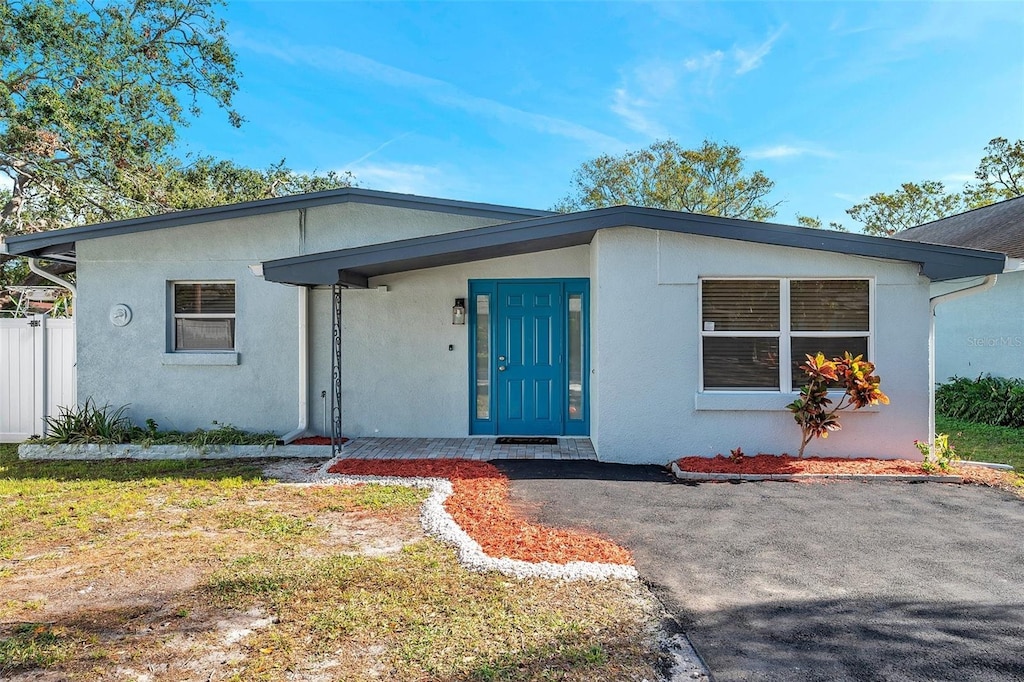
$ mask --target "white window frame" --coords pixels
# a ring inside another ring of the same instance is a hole
[[[699,332],[698,356],[699,378],[699,392],[713,394],[745,393],[774,394],[791,394],[799,391],[799,387],[794,387],[792,379],[792,347],[791,342],[793,338],[840,338],[859,337],[867,339],[867,360],[874,358],[875,302],[875,281],[873,277],[857,276],[809,276],[789,277],[767,276],[705,276],[698,279],[697,323]],[[868,285],[868,328],[865,332],[860,330],[840,331],[793,331],[791,327],[790,284],[794,281],[866,281]],[[703,323],[703,285],[705,281],[719,281],[724,280],[779,281],[780,310],[779,330],[761,331],[705,331]],[[760,388],[706,388],[704,380],[704,338],[715,337],[730,337],[777,338],[779,347],[779,388],[770,387]]]
[[[171,353],[178,354],[232,354],[237,352],[238,343],[237,332],[238,292],[236,280],[175,280],[169,282],[169,310],[171,314],[169,319],[168,340]],[[177,344],[177,319],[235,319],[235,326],[233,335],[233,344],[232,348],[214,349],[178,349]],[[190,286],[207,284],[214,285],[231,284],[234,288],[234,313],[176,313],[175,298],[175,290],[178,285]]]

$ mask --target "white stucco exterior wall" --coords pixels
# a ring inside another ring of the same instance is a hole
[[[590,277],[591,437],[602,460],[662,464],[683,455],[713,455],[740,446],[747,452],[796,452],[799,430],[784,407],[793,395],[699,395],[698,278],[714,276],[872,277],[874,282],[874,359],[892,403],[873,412],[843,415],[844,431],[809,446],[808,453],[916,457],[913,440],[928,437],[928,282],[912,264],[630,228],[600,230],[591,245],[373,278],[368,289],[343,292],[343,426],[347,436],[465,437],[468,433],[468,343],[471,327],[451,325],[453,300],[466,297],[470,279]],[[208,427],[215,420],[254,430],[291,431],[298,421],[297,289],[254,277],[247,266],[270,259],[471,228],[496,222],[480,218],[351,203],[79,242],[79,397],[116,405],[131,403],[131,417],[139,422],[152,417],[164,428]],[[221,359],[168,353],[169,281],[232,280],[236,283],[237,364],[194,364]],[[322,392],[331,392],[331,292],[323,287],[310,293],[310,431],[326,433]],[[131,325],[114,327],[107,313],[118,302],[133,310]]]
[[[1024,281],[1024,271],[1000,274],[995,285],[989,290],[940,304],[936,309],[936,380],[942,383],[953,376],[975,378],[985,373],[995,376],[1024,378]],[[933,295],[979,283],[981,278],[933,286]]]
[[[467,437],[469,427],[469,325],[452,325],[451,310],[456,298],[466,298],[470,279],[543,278],[589,277],[589,246],[577,247],[430,269],[372,278],[369,289],[342,291],[343,324],[342,351],[342,421],[346,436]],[[318,290],[314,293],[315,343],[314,384],[310,386],[319,401],[320,390],[330,390],[330,290]],[[316,430],[323,430],[322,403],[313,421]],[[388,291],[379,291],[377,286],[387,286]]]
[[[297,289],[256,278],[247,267],[265,260],[493,224],[498,220],[406,209],[349,203],[88,240],[78,243],[78,401],[91,397],[101,404],[131,404],[130,415],[138,424],[151,417],[165,429],[209,428],[213,420],[251,430],[271,430],[283,435],[298,424]],[[184,280],[228,280],[236,283],[236,336],[237,364],[182,364],[226,361],[222,354],[168,354],[169,282]],[[108,319],[109,308],[119,302],[130,306],[133,316],[130,325],[116,328]],[[330,385],[318,376],[310,383],[311,411],[323,413],[318,391]],[[320,320],[312,320],[314,333],[323,334]],[[328,307],[326,338],[330,342],[330,320]],[[319,301],[319,291],[310,298]]]
[[[799,444],[799,430],[784,406],[796,396],[775,393],[699,395],[698,278],[711,276],[780,277],[873,277],[875,282],[874,355],[884,390],[893,402],[873,412],[842,415],[843,431],[809,445],[806,454],[837,456],[919,457],[912,441],[928,437],[928,280],[918,275],[916,265],[788,248],[629,228],[600,230],[591,246],[594,262],[592,334],[596,341],[592,380],[593,430],[601,459],[610,461],[664,463],[684,455],[711,456],[741,446],[745,453],[795,453]]]

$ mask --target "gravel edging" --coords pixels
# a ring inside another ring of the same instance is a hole
[[[960,475],[860,474],[751,474],[693,472],[682,470],[676,462],[672,462],[670,468],[672,473],[678,480],[694,482],[703,481],[786,481],[790,482],[813,481],[844,480],[860,482],[907,482],[962,483],[963,479]]]
[[[469,570],[480,572],[495,571],[516,578],[549,578],[569,581],[587,579],[605,580],[609,579],[639,580],[639,575],[633,566],[592,562],[572,562],[565,564],[546,562],[535,563],[507,558],[497,558],[486,555],[480,545],[461,528],[444,508],[444,503],[453,490],[451,482],[443,478],[370,476],[333,474],[328,471],[340,458],[333,458],[324,463],[310,479],[310,484],[347,484],[372,483],[430,489],[431,493],[421,507],[420,520],[426,533],[456,548],[459,563]]]

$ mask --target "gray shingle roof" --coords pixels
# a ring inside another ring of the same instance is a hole
[[[523,218],[554,215],[549,211],[411,195],[352,187],[185,211],[180,211],[137,218],[10,237],[4,240],[9,254],[32,256],[62,256],[73,259],[77,241],[226,219],[240,218],[255,215],[351,202],[483,217],[500,221],[519,220]]]
[[[1024,195],[906,230],[894,235],[899,239],[980,249],[1001,252],[1015,258],[1024,258]]]
[[[617,206],[569,214],[545,216],[479,228],[267,261],[262,264],[266,280],[305,285],[331,284],[340,281],[352,286],[367,286],[370,277],[399,272],[543,251],[590,243],[597,230],[618,227],[636,227],[734,240],[920,263],[922,274],[937,281],[1002,272],[1005,259],[1001,253],[912,242],[864,235],[630,206]]]

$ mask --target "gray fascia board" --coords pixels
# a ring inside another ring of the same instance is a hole
[[[56,249],[62,252],[73,251],[76,241],[229,219],[352,202],[393,207],[508,220],[554,215],[552,212],[482,203],[469,202],[354,188],[341,189],[177,212],[11,237],[6,238],[11,255],[40,255],[47,249]]]
[[[745,241],[892,260],[920,263],[922,274],[936,281],[996,273],[1000,272],[1005,261],[1005,254],[974,249],[902,241],[891,238],[775,224],[725,219],[707,216],[694,216],[694,225],[663,224],[663,217],[659,216],[651,220],[641,220],[637,226]]]
[[[557,215],[444,234],[269,261],[264,263],[264,273],[267,280],[311,284],[330,284],[340,269],[364,274],[368,277],[424,268],[555,249],[589,242],[598,229],[629,226],[884,259],[920,263],[922,273],[935,281],[1002,272],[1004,260],[1003,254],[958,247],[950,247],[846,233],[637,207],[614,207],[577,213]]]

